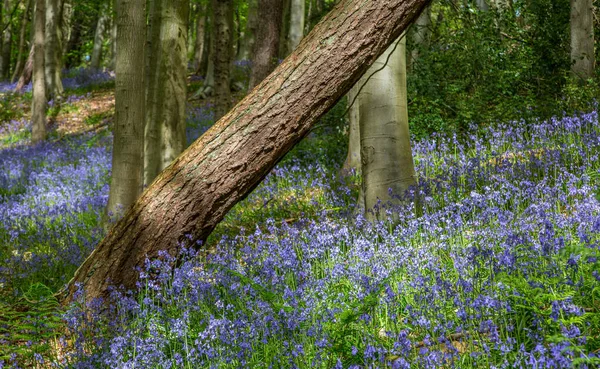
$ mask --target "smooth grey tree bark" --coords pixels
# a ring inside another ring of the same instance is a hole
[[[45,49],[45,74],[47,94],[49,99],[54,99],[63,95],[62,74],[62,65],[61,61],[62,49],[62,36],[60,28],[61,24],[62,14],[59,0],[46,0],[46,8]]]
[[[233,40],[233,35],[234,29],[233,25],[234,11],[234,4],[233,0],[213,0],[214,38],[215,47],[214,62],[214,107],[215,121],[219,119],[227,113],[231,106],[230,76],[232,60]]]
[[[349,139],[347,156],[342,168],[342,173],[349,173],[350,171],[354,171],[360,173],[362,169],[361,165],[360,148],[360,122],[358,94],[358,90],[361,85],[360,81],[352,87],[352,89],[347,93],[347,98],[349,106],[348,113],[348,125]]]
[[[431,34],[431,7],[429,6],[424,10],[416,21],[412,26],[414,30],[412,34],[413,36],[413,40],[414,48],[411,53],[411,57],[410,64],[414,63],[419,57],[420,49],[428,45]]]
[[[44,49],[45,41],[45,0],[36,0],[34,23],[33,69],[33,88],[32,111],[32,142],[35,143],[45,140],[46,136],[46,111],[47,103],[45,81],[45,67],[44,69],[45,55]]]
[[[157,61],[151,64],[154,68],[150,72],[149,88],[147,98],[147,115],[145,131],[144,162],[144,185],[146,186],[183,151],[186,145],[185,114],[186,94],[187,56],[186,46],[187,42],[187,24],[189,9],[189,0],[154,0],[161,5],[153,10],[159,13],[157,18],[152,18],[158,22],[152,26],[158,28],[158,39],[152,40],[153,50],[153,59]]]
[[[112,218],[119,218],[139,196],[142,190],[143,178],[143,145],[145,114],[144,55],[146,36],[146,0],[117,0],[116,5],[117,35],[116,79],[115,102],[115,117],[112,162],[112,172],[107,210],[107,214]]]
[[[305,18],[305,0],[291,0],[290,19],[290,24],[288,42],[288,52],[293,51],[298,45],[303,38]]]
[[[105,1],[100,4],[99,12],[96,27],[90,65],[91,69],[99,69],[101,61],[104,38],[107,23],[109,19],[109,10],[108,3],[109,2]]]
[[[399,41],[392,45],[378,58],[364,76],[368,77],[377,71],[366,83],[359,94],[360,138],[364,202],[367,220],[384,220],[386,216],[380,205],[395,204],[401,203],[399,196],[403,196],[410,187],[416,184],[416,180],[409,133],[407,105],[406,70],[406,40],[402,36]]]
[[[581,80],[585,80],[593,77],[595,65],[594,38],[593,15],[593,0],[571,0],[570,30],[571,38],[571,72],[574,78]]]

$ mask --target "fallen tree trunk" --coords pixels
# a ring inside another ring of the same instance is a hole
[[[177,256],[183,243],[205,240],[218,223],[232,207],[254,189],[283,156],[308,133],[312,125],[346,93],[371,65],[420,13],[431,0],[342,0],[310,33],[284,62],[161,173],[81,266],[61,294],[63,304],[72,301],[77,285],[82,285],[86,302],[96,298],[105,298],[110,285],[133,289],[138,278],[137,268],[143,267],[146,258],[157,257],[159,251],[164,250],[173,256]]]

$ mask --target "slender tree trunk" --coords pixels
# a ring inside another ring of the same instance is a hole
[[[149,185],[159,173],[167,167],[184,150],[186,143],[185,119],[187,54],[186,49],[187,23],[189,8],[189,0],[156,0],[162,2],[158,24],[153,26],[159,26],[159,39],[153,41],[153,58],[157,60],[155,67],[151,72],[150,84],[155,83],[149,91],[147,98],[148,111],[145,130],[144,167],[144,185]]]
[[[32,142],[35,143],[45,140],[46,136],[46,108],[47,104],[44,69],[45,55],[44,49],[45,41],[45,0],[37,0],[36,5],[34,21],[34,46],[33,50],[34,60],[33,71],[34,69],[33,78],[32,121]]]
[[[201,70],[202,64],[204,58],[205,44],[205,34],[206,22],[207,16],[205,8],[202,4],[197,4],[196,34],[195,44],[194,49],[194,61],[195,71]]]
[[[70,40],[72,36],[73,24],[73,5],[71,0],[62,0],[61,9],[61,16],[62,22],[60,26],[61,34],[62,35],[61,42],[62,46],[61,53],[61,66],[64,65],[64,61],[62,60],[62,56],[67,55],[67,51]]]
[[[235,58],[235,59],[239,60],[239,55],[241,47],[240,47],[242,36],[241,23],[239,9],[234,4],[234,18],[233,27],[234,31],[233,35],[234,35],[232,42],[232,54]]]
[[[8,80],[10,76],[11,59],[12,51],[12,26],[10,23],[4,32],[3,38],[1,54],[0,71],[0,80]]]
[[[255,47],[252,53],[252,71],[249,84],[249,89],[253,88],[272,72],[277,64],[279,46],[279,42],[282,20],[283,4],[283,0],[259,0],[258,19],[262,20],[257,29]]]
[[[117,47],[117,27],[116,16],[112,10],[111,12],[111,25],[111,31],[110,35],[111,39],[110,52],[110,60],[109,67],[112,71],[116,69]]]
[[[214,76],[215,82],[214,86],[215,112],[215,120],[219,119],[231,108],[230,77],[231,65],[232,59],[233,25],[234,5],[233,0],[213,0],[214,28],[215,51],[214,58]]]
[[[17,93],[21,93],[24,87],[30,83],[32,78],[34,66],[34,52],[35,46],[32,46],[30,50],[29,55],[22,72],[20,76],[14,91]],[[35,29],[34,31],[34,38],[35,36]]]
[[[117,50],[116,73],[115,111],[114,139],[112,161],[112,172],[107,210],[109,217],[117,218],[135,202],[142,190],[143,178],[143,145],[145,114],[144,59],[146,24],[145,8],[146,0],[117,0]]]
[[[186,21],[188,33],[186,37],[188,41],[186,45],[187,50],[186,52],[190,60],[190,61],[194,61],[196,37],[197,30],[196,32],[197,19],[196,14],[197,14],[196,7],[192,7],[188,12],[188,18]]]
[[[182,244],[189,242],[198,247],[197,241],[205,240],[217,224],[234,205],[254,189],[284,155],[309,132],[312,125],[344,96],[375,60],[408,26],[427,4],[428,0],[382,0],[376,1],[342,0],[312,31],[295,51],[233,109],[195,142],[157,178],[82,265],[61,295],[63,303],[72,301],[77,285],[81,284],[87,303],[98,297],[107,297],[109,285],[135,289],[139,271],[147,258],[155,258],[161,250],[177,257]]]
[[[279,46],[279,58],[282,59],[286,58],[292,50],[288,50],[289,39],[290,23],[291,0],[284,0],[282,22],[280,39]]]
[[[213,94],[214,88],[214,72],[215,50],[215,31],[213,26],[214,24],[214,17],[212,16],[209,18],[211,22],[207,22],[206,35],[207,38],[206,43],[206,49],[205,51],[206,57],[202,71],[203,72],[204,80],[203,84],[194,95],[193,98],[202,97],[200,98],[205,98]],[[207,11],[208,15],[212,13],[212,5],[211,9]]]
[[[305,0],[291,0],[290,25],[288,43],[289,41],[288,49],[291,53],[298,45],[303,38],[305,13]]]
[[[361,172],[360,139],[359,111],[358,90],[361,85],[360,81],[354,85],[348,93],[347,98],[349,107],[348,114],[349,143],[347,156],[342,168],[342,173],[347,173],[353,170],[359,173]]]
[[[104,35],[107,22],[109,18],[109,11],[107,2],[103,2],[100,6],[98,18],[96,26],[94,41],[92,52],[90,68],[95,69],[99,69],[102,55],[103,44],[104,40]]]
[[[81,59],[79,57],[80,53],[76,52],[81,46],[83,15],[82,13],[71,7],[67,7],[67,13],[73,14],[68,18],[69,25],[64,27],[68,28],[67,34],[69,35],[66,47],[63,49],[65,50],[64,55],[66,54],[65,67],[70,68],[81,63]]]
[[[62,48],[61,41],[60,22],[62,18],[58,0],[46,0],[46,25],[45,34],[46,38],[45,47],[45,74],[47,93],[49,99],[54,99],[61,96],[63,92],[61,73],[61,54]]]
[[[318,13],[321,14],[322,14],[325,9],[325,0],[316,0],[316,8]]]
[[[412,65],[419,57],[420,50],[428,45],[431,33],[431,7],[427,7],[421,14],[414,24],[411,28],[414,28],[413,36],[413,40],[414,48],[411,53],[411,57],[410,64]]]
[[[593,0],[571,0],[571,15],[570,19],[571,47],[571,59],[572,63],[571,70],[573,77],[580,80],[585,80],[593,77],[595,64],[594,39],[593,14]]]
[[[159,58],[157,58],[155,54],[157,46],[153,43],[159,43],[161,27],[160,23],[162,19],[160,15],[160,11],[163,4],[162,0],[147,0],[148,12],[147,13],[148,20],[146,24],[146,37],[145,60],[145,68],[146,106],[146,122],[148,122],[149,116],[155,113],[154,109],[157,108],[149,102],[150,96],[154,96],[158,83],[157,79],[160,77],[160,73],[155,73],[160,63]]]
[[[25,62],[24,58],[26,38],[27,36],[27,29],[29,25],[29,21],[31,9],[34,0],[27,0],[27,5],[26,9],[23,14],[23,17],[21,23],[19,35],[19,42],[17,56],[17,60],[16,65],[11,78],[11,82],[14,82],[21,74],[23,70],[23,66]]]
[[[8,0],[4,0],[4,12],[0,12],[0,28],[2,39],[1,38],[0,59],[0,80],[8,79],[9,78],[11,63],[12,39],[12,21],[11,2]]]
[[[406,40],[403,36],[397,45],[392,45],[379,57],[366,74],[368,76],[377,71],[367,82],[360,93],[359,98],[361,155],[364,201],[367,219],[386,219],[385,212],[381,212],[379,205],[398,204],[401,200],[396,196],[403,196],[410,187],[416,184],[416,179],[411,148],[408,124],[406,78]]]
[[[489,6],[485,0],[476,0],[476,4],[478,8],[480,11],[485,12],[489,11]]]
[[[258,24],[258,0],[248,0],[248,11],[246,25],[245,29],[242,36],[242,41],[239,55],[238,56],[240,60],[249,60],[253,57],[252,50],[254,50],[254,46],[256,38],[256,31]]]

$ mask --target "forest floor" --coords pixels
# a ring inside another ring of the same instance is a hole
[[[109,127],[115,110],[109,77],[81,72],[70,77],[74,82],[60,108],[51,106],[52,130],[49,141],[33,147],[29,142],[28,111],[30,95],[0,97],[0,241],[0,368],[24,367],[163,368],[238,367],[357,368],[361,367],[424,368],[455,367],[461,368],[502,367],[593,368],[600,363],[600,129],[597,110],[543,121],[509,122],[456,135],[441,135],[413,141],[420,209],[409,195],[405,206],[384,208],[397,219],[369,224],[355,209],[360,174],[340,175],[347,143],[344,100],[322,119],[317,128],[286,157],[245,200],[233,208],[207,242],[215,252],[201,259],[191,256],[176,271],[170,271],[168,260],[151,262],[139,295],[117,295],[111,316],[83,313],[80,302],[63,312],[53,296],[104,235],[101,216],[107,200],[112,138]],[[193,99],[188,107],[188,142],[199,136],[213,123],[211,103]],[[191,93],[202,81],[191,81]]]

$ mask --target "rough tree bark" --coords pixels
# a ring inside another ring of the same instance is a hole
[[[45,83],[44,65],[45,61],[44,45],[45,41],[45,0],[37,0],[36,4],[34,20],[34,35],[33,58],[33,82],[32,115],[32,142],[36,143],[45,140],[46,136],[46,111],[47,103]]]
[[[360,135],[360,153],[362,165],[363,192],[366,219],[383,221],[386,217],[379,205],[397,204],[401,203],[400,197],[412,186],[417,185],[410,141],[407,105],[406,64],[406,38],[402,37],[396,45],[392,45],[376,60],[367,73],[368,77],[377,71],[365,84],[359,95]],[[358,204],[362,204],[361,198]]]
[[[143,178],[143,145],[145,113],[144,65],[145,61],[144,56],[146,27],[145,10],[146,0],[117,0],[116,14],[117,26],[117,50],[115,92],[115,122],[113,132],[114,136],[112,160],[112,172],[107,210],[108,215],[117,218],[137,199],[142,190]]]
[[[261,19],[261,23],[257,25],[256,34],[256,40],[252,54],[252,71],[249,83],[249,91],[270,74],[277,64],[277,59],[279,48],[279,42],[282,22],[283,4],[283,0],[259,0],[258,15],[258,19]]]
[[[150,63],[154,68],[150,70],[150,76],[147,103],[144,155],[144,185],[149,185],[159,173],[171,163],[184,149],[186,144],[185,115],[186,93],[187,55],[186,49],[187,29],[187,23],[189,8],[189,0],[155,0],[162,3],[154,9],[159,13],[153,28],[158,28],[158,38],[152,41],[154,63]]]
[[[73,300],[77,284],[82,286],[86,301],[107,296],[110,284],[133,290],[138,279],[136,268],[142,268],[146,258],[155,258],[161,249],[177,257],[183,242],[205,240],[217,224],[233,206],[253,190],[284,155],[310,131],[311,126],[337,102],[356,82],[376,59],[409,26],[430,0],[382,0],[376,1],[342,0],[306,37],[295,51],[249,94],[160,174],[81,266],[60,296],[63,304]]]
[[[214,101],[215,120],[217,120],[227,113],[231,106],[230,79],[233,45],[233,37],[234,27],[233,23],[234,13],[234,5],[233,0],[213,0],[212,4],[213,8],[214,29],[213,33],[214,37],[215,52],[214,57]]]
[[[572,63],[571,72],[574,78],[581,80],[585,80],[593,77],[595,60],[594,45],[593,8],[593,0],[571,0],[570,30],[571,36],[571,59]]]

